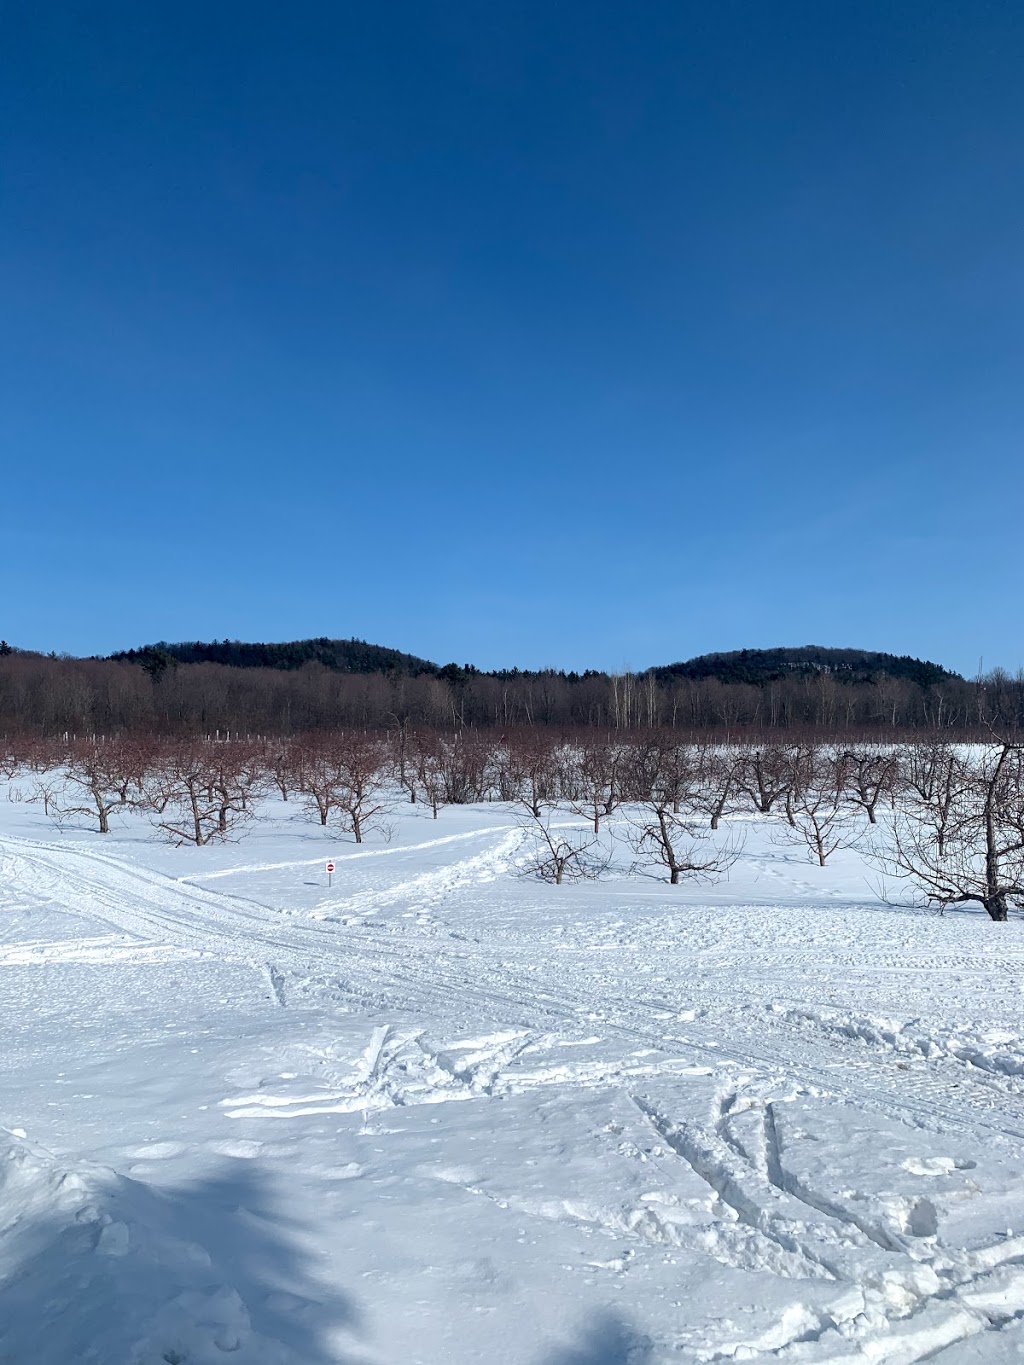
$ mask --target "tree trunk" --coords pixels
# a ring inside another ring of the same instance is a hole
[[[983,903],[988,914],[993,921],[1004,922],[1008,920],[1008,912],[1007,899],[1005,893],[1001,891],[991,897],[987,897]]]

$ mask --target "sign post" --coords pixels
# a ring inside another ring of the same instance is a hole
[[[334,862],[330,860],[326,862],[325,869],[328,876],[328,886],[331,887],[333,873],[335,869],[335,865]]]

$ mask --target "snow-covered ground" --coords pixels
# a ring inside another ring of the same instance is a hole
[[[745,850],[725,883],[675,887],[614,872],[600,882],[553,887],[521,875],[522,834],[502,806],[400,811],[393,840],[356,846],[311,824],[293,804],[272,803],[237,844],[173,849],[134,816],[105,838],[84,829],[56,833],[39,810],[0,791],[0,1007],[4,1025],[0,1125],[0,1360],[11,1365],[227,1365],[673,1365],[710,1360],[1007,1362],[1024,1356],[1024,921],[993,925],[981,911],[939,915],[884,906],[864,858],[845,850],[819,870],[764,817],[741,821]],[[338,865],[330,890],[322,866],[330,854]]]

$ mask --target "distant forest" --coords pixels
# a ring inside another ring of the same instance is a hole
[[[669,727],[687,732],[897,735],[906,732],[977,733],[988,719],[1014,731],[1024,728],[1024,679],[998,672],[970,681],[932,662],[884,653],[811,646],[712,654],[635,673],[500,670],[485,673],[469,665],[437,663],[362,641],[323,638],[276,644],[222,642],[158,643],[103,658],[83,659],[31,653],[0,643],[0,733],[45,735],[139,733],[284,735],[338,728],[384,729],[402,727],[443,729],[537,727],[613,730]]]

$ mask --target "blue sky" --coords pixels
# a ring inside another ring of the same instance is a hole
[[[715,649],[812,642],[918,653],[962,670],[1023,664],[1020,548],[1024,330],[1024,9],[1009,0],[774,0],[477,3],[65,4],[8,9],[0,100],[0,442],[0,634],[21,646],[89,654],[158,639],[359,636],[427,656],[488,666],[641,667]]]

